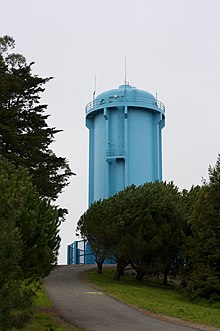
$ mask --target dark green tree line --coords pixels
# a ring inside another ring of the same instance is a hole
[[[25,322],[30,315],[30,310],[31,298],[36,287],[50,271],[56,263],[60,241],[58,233],[59,215],[57,208],[51,205],[47,200],[39,198],[38,194],[33,186],[31,178],[26,169],[20,167],[16,169],[10,162],[4,159],[0,158],[0,252],[0,329],[5,330],[20,326]]]
[[[191,231],[190,235],[186,237],[186,246],[185,255],[188,261],[184,284],[188,295],[194,299],[200,297],[211,300],[220,300],[220,156],[219,154],[215,167],[209,167],[209,179],[200,190],[196,200],[193,206],[189,221]]]
[[[45,86],[52,78],[42,78],[32,73],[33,62],[28,64],[24,56],[20,54],[12,53],[16,43],[11,36],[2,36],[0,40],[0,170],[0,239],[1,243],[0,250],[0,329],[5,330],[18,326],[27,320],[31,305],[31,298],[34,289],[51,270],[57,261],[58,251],[60,245],[59,226],[68,210],[56,206],[52,204],[67,185],[72,174],[66,158],[57,156],[50,147],[51,143],[55,140],[55,135],[61,131],[47,125],[48,116],[46,113],[47,105],[41,104],[41,94],[45,91]]]
[[[105,252],[103,259],[107,257],[109,253],[116,258],[117,268],[115,278],[119,280],[126,266],[132,264],[137,273],[137,277],[140,281],[147,272],[164,273],[164,283],[167,283],[167,276],[170,270],[179,248],[182,232],[185,220],[184,215],[184,210],[181,204],[181,196],[177,188],[171,183],[158,183],[147,183],[139,187],[132,186],[101,202],[94,204],[79,220],[77,229],[81,234],[91,245],[92,249],[96,248],[96,255],[101,255]]]
[[[89,209],[79,220],[77,230],[90,243],[92,248],[96,246],[96,256],[102,256],[102,261],[107,257],[114,256],[117,264],[115,279],[119,279],[123,274],[125,267],[129,264],[135,269],[138,281],[147,275],[163,274],[163,281],[166,285],[169,273],[179,274],[183,291],[192,299],[203,298],[214,301],[220,300],[220,154],[217,160],[215,167],[209,167],[209,180],[201,186],[194,186],[189,190],[180,191],[171,183],[147,183],[139,187],[131,186],[109,198],[94,204]]]

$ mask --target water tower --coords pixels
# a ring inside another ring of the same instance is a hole
[[[86,106],[86,125],[89,130],[89,205],[95,201],[109,197],[128,186],[133,184],[140,185],[146,182],[153,182],[158,180],[162,180],[162,140],[161,133],[165,123],[165,106],[151,94],[147,92],[125,84],[116,89],[109,90],[100,94]]]
[[[147,92],[125,84],[116,89],[109,90],[100,94],[92,101],[88,103],[85,110],[86,114],[86,125],[89,130],[89,206],[95,201],[109,197],[128,186],[133,184],[138,186],[147,182],[162,181],[162,139],[161,135],[165,122],[165,106],[151,94]],[[68,264],[96,263],[92,252],[90,246],[81,239],[68,246]]]

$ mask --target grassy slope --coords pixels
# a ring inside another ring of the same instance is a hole
[[[162,287],[156,287],[154,283],[148,284],[137,283],[136,280],[129,276],[122,277],[120,282],[113,280],[113,270],[106,268],[105,267],[103,275],[99,275],[94,271],[90,272],[88,275],[89,280],[99,286],[104,292],[117,298],[122,301],[131,305],[134,305],[140,309],[147,310],[151,312],[179,318],[196,323],[206,324],[211,326],[220,327],[220,303],[213,304],[203,301],[191,302],[181,296],[178,292],[173,289],[169,289]]]
[[[42,289],[37,292],[35,299],[34,297],[33,312],[33,316],[29,322],[24,328],[20,329],[22,331],[70,331],[74,330],[75,331],[80,330],[79,328],[72,326],[69,325],[62,320],[54,310],[52,307],[51,301],[50,300],[46,294],[43,289]]]

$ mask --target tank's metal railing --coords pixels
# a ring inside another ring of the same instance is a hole
[[[108,104],[117,104],[121,102],[124,103],[133,103],[131,104],[139,103],[143,104],[143,106],[155,109],[156,108],[160,109],[164,114],[165,110],[165,105],[161,102],[158,100],[145,97],[140,97],[121,95],[114,95],[116,96],[111,96],[104,98],[94,99],[96,100],[91,101],[86,105],[85,110],[86,114],[90,112],[93,108],[102,108],[102,106],[104,106]]]
[[[106,152],[106,157],[114,157],[118,156],[119,157],[123,157],[125,154],[125,152],[123,148],[117,148],[115,149],[107,149]]]

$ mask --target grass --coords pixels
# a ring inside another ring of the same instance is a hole
[[[38,290],[34,299],[33,307],[32,310],[33,312],[33,316],[25,327],[18,330],[25,331],[70,331],[72,330],[77,331],[84,330],[79,328],[72,326],[69,325],[60,318],[53,308],[50,300],[43,289],[43,288],[39,290]],[[13,331],[14,331],[18,329],[13,329]]]
[[[192,302],[183,297],[174,287],[165,287],[161,285],[159,286],[154,282],[137,283],[135,279],[128,275],[122,277],[120,282],[113,280],[114,270],[105,267],[102,275],[96,273],[96,271],[92,271],[88,273],[88,279],[93,283],[99,286],[103,292],[116,298],[126,303],[137,307],[142,310],[146,310],[153,313],[165,315],[196,323],[208,325],[216,327],[220,327],[220,303],[212,304],[204,300],[200,300]]]

